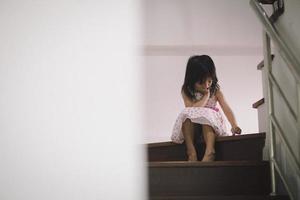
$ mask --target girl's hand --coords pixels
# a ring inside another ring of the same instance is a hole
[[[231,129],[231,131],[233,135],[237,134],[241,134],[242,130],[237,126],[233,126]]]
[[[207,88],[206,89],[204,93],[204,95],[210,97],[210,88],[209,87]]]

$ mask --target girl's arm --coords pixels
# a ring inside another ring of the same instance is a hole
[[[190,98],[186,96],[184,92],[182,90],[182,94],[181,92],[184,101],[185,107],[204,107],[206,104],[209,98],[210,93],[209,92],[204,95],[199,101],[192,101]]]
[[[241,130],[238,126],[234,115],[233,112],[225,99],[223,94],[220,90],[220,89],[216,92],[216,96],[219,103],[227,118],[231,125],[231,130],[233,134],[241,134]]]

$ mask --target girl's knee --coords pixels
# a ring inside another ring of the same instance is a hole
[[[183,123],[183,127],[191,129],[195,128],[194,127],[194,123],[192,123],[191,119],[186,119]]]
[[[184,124],[192,124],[191,119],[187,118],[183,123]]]

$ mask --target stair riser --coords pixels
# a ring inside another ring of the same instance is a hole
[[[270,192],[270,186],[269,165],[263,165],[259,166],[250,166],[228,167],[175,167],[171,168],[167,167],[149,167],[149,192],[151,197],[160,196],[191,196],[220,195],[268,195]]]

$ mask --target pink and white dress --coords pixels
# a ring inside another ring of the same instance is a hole
[[[182,126],[183,122],[187,119],[190,119],[193,123],[202,124],[208,125],[212,127],[214,131],[217,136],[226,136],[230,135],[225,131],[227,130],[224,118],[220,111],[219,110],[216,106],[217,105],[217,101],[216,96],[213,96],[208,99],[207,104],[203,107],[186,107],[178,116],[174,126],[172,134],[171,139],[174,143],[179,143],[179,144],[184,142],[184,137],[182,131]],[[200,93],[195,93],[196,99],[196,100],[200,100],[201,99],[203,95]]]

